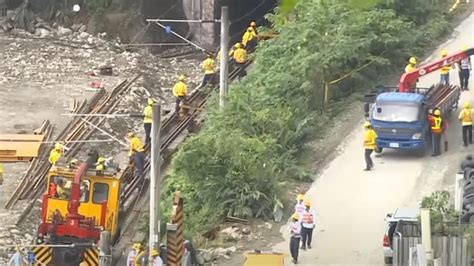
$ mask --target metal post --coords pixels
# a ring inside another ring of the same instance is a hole
[[[220,72],[220,85],[219,98],[220,96],[219,105],[222,111],[223,107],[224,109],[225,103],[225,98],[227,97],[228,87],[228,64],[229,34],[228,32],[229,28],[228,6],[221,6],[221,32],[220,49],[221,53]]]
[[[151,256],[153,250],[159,248],[160,222],[160,193],[161,175],[160,171],[161,165],[161,161],[160,150],[161,146],[160,142],[161,120],[160,104],[158,103],[152,106],[152,118],[151,145],[151,163],[150,190],[150,209],[149,232],[149,266],[154,265]]]

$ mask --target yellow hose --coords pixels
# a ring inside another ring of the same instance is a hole
[[[449,11],[452,12],[455,10],[460,3],[460,0],[456,0],[456,1],[450,9]]]

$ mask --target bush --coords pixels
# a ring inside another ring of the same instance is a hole
[[[186,211],[195,221],[187,227],[198,231],[217,222],[216,216],[232,215],[243,217],[269,217],[276,206],[282,207],[283,198],[282,187],[289,178],[308,179],[307,171],[299,164],[304,146],[310,137],[323,134],[331,120],[330,114],[323,112],[324,83],[342,78],[341,82],[331,85],[333,99],[341,101],[350,94],[371,84],[383,74],[390,73],[394,68],[401,69],[406,57],[425,44],[419,41],[435,37],[444,30],[447,24],[442,16],[437,26],[426,25],[413,14],[413,10],[383,1],[363,8],[354,8],[347,1],[323,0],[298,0],[290,12],[285,5],[285,14],[277,10],[275,14],[267,16],[276,31],[280,33],[279,37],[261,43],[253,56],[255,61],[248,75],[240,82],[231,85],[226,108],[221,112],[215,99],[209,103],[208,118],[204,129],[197,135],[188,140],[174,158],[172,175],[167,179],[170,191],[180,189],[186,197]],[[429,17],[438,12],[433,9],[416,11]],[[422,32],[419,28],[430,31]]]

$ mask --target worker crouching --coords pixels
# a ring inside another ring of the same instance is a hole
[[[364,124],[365,132],[364,137],[364,141],[363,145],[365,150],[365,154],[364,154],[366,165],[365,171],[370,171],[373,167],[374,166],[373,162],[371,158],[371,154],[372,154],[376,147],[376,145],[377,135],[370,122],[366,121]]]
[[[246,75],[245,66],[247,62],[248,58],[247,52],[244,48],[240,43],[239,43],[235,45],[236,48],[234,52],[233,53],[233,58],[235,62],[237,69],[237,75],[239,79],[239,80]]]
[[[185,82],[185,77],[184,75],[180,75],[178,79],[178,82],[174,85],[173,90],[173,94],[176,98],[175,112],[178,116],[179,115],[180,107],[181,102],[184,102],[186,100],[187,94],[187,86]]]
[[[145,157],[144,151],[144,146],[142,142],[134,132],[129,132],[127,136],[130,142],[130,149],[128,155],[129,157],[133,157],[135,164],[136,172],[136,176],[140,178],[143,178],[144,169]]]

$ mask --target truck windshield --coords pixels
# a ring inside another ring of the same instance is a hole
[[[419,106],[415,104],[390,102],[391,103],[377,103],[376,107],[373,113],[373,118],[377,120],[392,122],[413,122],[418,120],[419,110]]]

